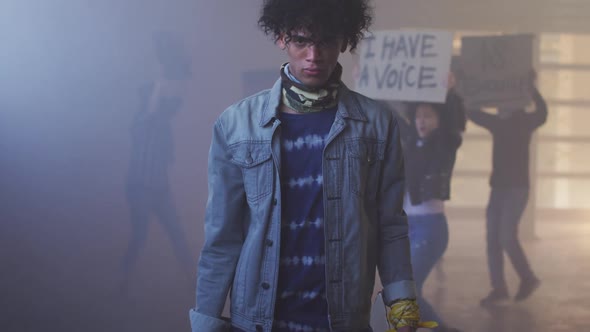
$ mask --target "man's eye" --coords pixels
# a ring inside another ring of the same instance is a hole
[[[292,39],[292,42],[297,46],[304,46],[308,44],[309,42],[309,40],[307,38],[298,36],[294,36]]]

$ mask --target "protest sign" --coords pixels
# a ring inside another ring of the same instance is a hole
[[[501,36],[463,37],[462,42],[461,55],[457,65],[456,75],[457,79],[457,88],[463,97],[468,108],[484,107],[522,108],[529,104],[530,98],[529,90],[532,65],[533,35],[503,35]]]
[[[375,99],[389,100],[410,101],[444,102],[446,94],[448,77],[452,51],[453,33],[444,31],[395,30],[377,31],[363,39],[360,49],[359,67],[356,79],[356,91]]]

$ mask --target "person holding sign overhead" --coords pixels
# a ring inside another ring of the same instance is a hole
[[[420,324],[411,264],[407,220],[403,210],[404,166],[398,125],[392,113],[373,100],[348,89],[341,80],[342,68],[338,61],[339,55],[349,49],[354,50],[372,21],[368,0],[264,0],[259,25],[286,54],[289,61],[278,69],[279,78],[273,87],[245,99],[229,107],[215,122],[209,157],[209,193],[205,221],[205,242],[198,265],[196,308],[189,310],[193,332],[258,331],[339,331],[372,332],[369,319],[376,272],[378,268],[386,303],[391,306],[390,315],[395,332],[414,332]],[[230,289],[230,318],[222,318],[222,312]]]
[[[529,148],[531,137],[534,131],[546,122],[547,116],[547,105],[535,85],[536,79],[536,73],[531,71],[529,88],[535,107],[535,112],[527,112],[523,109],[498,109],[498,115],[493,115],[485,112],[480,109],[468,112],[469,118],[475,123],[489,130],[493,137],[493,167],[490,181],[491,192],[487,209],[487,246],[488,264],[492,289],[488,296],[481,300],[481,305],[488,305],[508,300],[508,289],[504,276],[504,268],[503,253],[507,253],[520,279],[520,286],[514,299],[518,301],[526,300],[538,287],[541,283],[532,270],[518,238],[518,226],[522,214],[527,204],[529,191]]]
[[[406,170],[407,180],[406,193],[404,208],[408,215],[412,262],[418,295],[418,300],[424,319],[437,321],[441,326],[434,331],[460,331],[445,325],[430,303],[423,297],[422,289],[431,271],[443,256],[448,244],[449,236],[447,220],[444,209],[444,201],[450,199],[450,181],[456,157],[456,152],[462,142],[461,133],[464,127],[457,118],[462,111],[458,104],[461,98],[453,94],[448,96],[445,104],[437,103],[418,102],[409,104],[408,121],[405,128],[404,151],[407,166]]]

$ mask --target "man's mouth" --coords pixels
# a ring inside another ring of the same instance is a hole
[[[303,70],[308,74],[311,75],[317,75],[321,74],[323,70],[319,68],[307,68]]]

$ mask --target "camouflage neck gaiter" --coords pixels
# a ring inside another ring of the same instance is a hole
[[[280,73],[282,81],[282,102],[287,106],[299,113],[306,113],[317,112],[334,107],[338,104],[338,92],[341,82],[342,66],[338,63],[334,71],[324,87],[320,88],[312,89],[290,78],[285,69],[288,63],[282,65]]]

